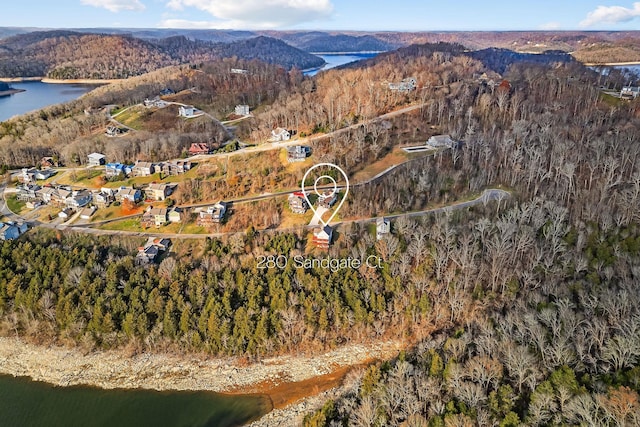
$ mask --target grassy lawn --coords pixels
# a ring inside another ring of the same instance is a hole
[[[620,105],[621,101],[621,99],[604,92],[602,92],[601,95],[601,99],[607,104],[614,107]]]
[[[163,233],[179,233],[182,224],[178,223],[168,223],[159,227],[154,226],[147,228],[143,228],[141,225],[141,218],[129,218],[102,225],[98,228],[107,230],[128,231],[134,232]]]
[[[111,219],[116,218],[123,215],[121,206],[116,206],[112,205],[107,208],[98,209],[95,213],[91,218],[91,222],[97,222]]]
[[[207,229],[201,226],[196,225],[196,223],[192,222],[187,223],[189,224],[185,224],[183,228],[181,233],[184,234],[207,234],[209,233]]]
[[[144,116],[148,115],[148,111],[143,110],[144,107],[135,106],[117,116],[116,119],[119,122],[125,124],[125,125],[134,129],[139,130],[143,127],[144,123]]]
[[[26,202],[18,200],[16,194],[11,194],[6,198],[6,202],[9,209],[13,212],[17,214],[21,213],[21,211],[25,208]]]
[[[80,186],[92,188],[100,188],[100,186],[96,179],[104,173],[104,168],[97,168],[93,169],[88,169],[68,171],[52,179],[58,184],[65,185]]]
[[[59,208],[48,205],[45,206],[41,207],[38,211],[38,220],[42,222],[49,222],[49,217],[50,215],[53,219],[57,218],[58,213],[62,210]]]
[[[140,218],[131,218],[113,222],[101,226],[98,228],[107,230],[128,231],[141,232],[145,231],[140,225]]]

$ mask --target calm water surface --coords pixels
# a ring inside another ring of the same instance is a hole
[[[325,60],[326,64],[323,68],[319,69],[311,70],[304,73],[306,75],[313,76],[319,72],[345,64],[357,61],[374,57],[378,54],[376,53],[353,53],[355,54],[342,55],[336,54],[320,55],[316,55]]]
[[[82,95],[97,87],[97,85],[65,84],[50,84],[39,82],[23,82],[21,83],[10,83],[10,86],[15,89],[22,89],[27,91],[11,95],[0,97],[0,122],[4,121],[14,116],[37,110],[47,106],[56,104],[76,99]]]
[[[164,427],[227,427],[244,425],[271,410],[269,398],[258,396],[230,396],[207,392],[160,392],[145,390],[106,390],[81,386],[57,387],[23,378],[0,375],[0,426],[23,427],[72,427],[76,426],[91,427]]]

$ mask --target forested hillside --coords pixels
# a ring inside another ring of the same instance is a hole
[[[190,40],[183,36],[178,36],[156,40],[145,40],[129,36],[120,35],[87,34],[68,31],[48,31],[17,35],[0,41],[0,77],[37,77],[44,76],[57,79],[122,79],[143,74],[170,65],[205,62],[226,57],[237,57],[243,59],[258,59],[287,68],[309,68],[323,65],[322,59],[292,47],[278,40],[264,37],[236,42],[215,44],[207,41]]]
[[[380,256],[383,268],[338,269],[298,268],[291,261],[281,268],[258,269],[258,256],[327,256],[307,249],[307,229],[284,233],[256,230],[199,243],[180,242],[159,265],[144,269],[133,266],[138,240],[98,239],[68,234],[37,233],[0,245],[0,332],[42,342],[61,342],[87,349],[125,347],[134,351],[185,350],[220,355],[241,355],[256,360],[271,354],[312,351],[350,344],[402,338],[409,348],[395,360],[373,365],[342,396],[306,418],[307,426],[592,425],[637,425],[640,408],[640,218],[640,101],[620,102],[599,92],[600,76],[576,62],[541,64],[514,61],[503,74],[509,84],[489,85],[473,77],[487,68],[457,45],[435,44],[404,49],[350,69],[329,71],[310,81],[290,72],[287,90],[272,96],[272,107],[255,118],[256,136],[278,124],[307,131],[330,130],[375,117],[380,112],[411,101],[420,104],[416,134],[434,126],[464,143],[397,168],[351,194],[342,214],[363,217],[415,210],[426,202],[441,204],[479,194],[485,188],[500,187],[511,191],[511,198],[444,214],[393,220],[393,233],[379,241],[366,223],[341,224],[328,254],[333,258]],[[336,145],[335,155],[325,151],[320,159],[355,168],[392,144],[395,129],[382,126],[363,126],[326,143]],[[419,89],[409,93],[392,93],[385,83],[415,76]],[[257,207],[256,219],[270,213]],[[207,77],[220,84],[230,77]]]
[[[216,116],[223,117],[233,111],[235,105],[242,103],[256,105],[271,103],[282,91],[287,92],[303,78],[299,72],[289,72],[281,67],[256,61],[246,61],[235,59],[224,59],[204,64],[196,70],[186,66],[170,67],[98,88],[79,99],[68,103],[48,107],[43,110],[0,123],[0,164],[15,166],[28,166],[36,164],[44,156],[56,156],[65,164],[70,165],[85,161],[87,155],[97,150],[103,152],[111,159],[122,162],[139,159],[164,160],[181,156],[191,143],[207,141],[214,146],[224,141],[229,135],[220,124],[205,118],[188,121],[178,121],[179,129],[173,127],[133,132],[123,138],[109,138],[103,135],[107,124],[107,115],[99,110],[105,105],[129,105],[140,103],[146,98],[154,98],[166,87],[181,93],[179,100],[195,105]],[[152,128],[153,121],[168,122],[177,121],[177,106],[159,112],[155,118],[150,110],[145,112],[144,120],[148,120]],[[250,72],[246,75],[230,74],[230,68],[243,68]],[[97,114],[85,115],[82,111],[91,107]]]
[[[429,248],[416,258],[406,259],[407,265],[423,262],[423,271],[409,275],[401,282],[431,299],[446,295],[449,327],[418,343],[413,349],[396,360],[370,368],[352,390],[306,419],[305,426],[353,425],[418,426],[463,425],[637,425],[640,421],[640,335],[639,312],[640,218],[636,213],[640,195],[639,133],[640,111],[638,102],[612,106],[602,101],[589,72],[569,63],[563,66],[520,65],[511,67],[506,76],[513,86],[510,91],[471,91],[468,96],[430,101],[424,117],[430,122],[441,109],[446,113],[437,120],[444,123],[466,143],[463,149],[451,151],[427,167],[395,172],[389,179],[397,185],[381,185],[359,194],[353,204],[368,203],[374,213],[400,202],[405,210],[431,186],[434,178],[449,170],[447,192],[461,184],[473,189],[499,183],[512,189],[517,201],[507,209],[481,217],[451,215],[414,233],[396,225],[398,235],[412,234],[409,247],[424,239]]]
[[[289,44],[307,52],[352,52],[375,51],[386,51],[399,47],[399,45],[380,40],[374,35],[365,34],[363,35],[339,34],[333,34],[318,31],[314,32],[296,32],[283,34],[278,32],[268,33],[271,36],[280,38]]]

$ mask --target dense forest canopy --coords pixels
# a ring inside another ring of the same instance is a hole
[[[268,63],[281,65],[289,69],[295,67],[302,69],[320,66],[324,63],[322,59],[302,51],[273,38],[264,37],[227,43],[215,43],[198,40],[191,40],[183,36],[176,36],[155,40],[148,40],[125,35],[89,34],[67,31],[48,31],[23,34],[0,40],[0,77],[47,77],[57,79],[122,79],[143,74],[170,65],[205,62],[224,57],[236,57],[244,59],[258,59]]]
[[[249,228],[246,232],[196,243],[183,241],[159,265],[144,269],[133,266],[136,241],[96,239],[74,234],[33,233],[0,247],[0,331],[44,342],[58,341],[88,349],[126,347],[135,351],[150,350],[202,351],[217,355],[243,355],[256,360],[273,354],[334,348],[343,344],[402,338],[410,348],[396,359],[369,367],[341,397],[305,419],[307,426],[590,425],[637,425],[640,412],[640,213],[640,100],[622,102],[600,92],[603,77],[573,61],[544,64],[515,61],[506,66],[503,77],[508,84],[488,85],[473,76],[504,59],[477,61],[456,45],[434,44],[405,49],[348,69],[325,72],[312,81],[289,73],[289,87],[273,97],[271,108],[255,117],[256,136],[278,123],[309,130],[336,129],[410,102],[420,102],[418,128],[436,127],[465,143],[403,166],[354,192],[346,213],[365,216],[410,211],[427,200],[442,203],[497,186],[511,191],[510,199],[445,214],[393,220],[393,233],[378,241],[366,223],[342,224],[328,253],[333,258],[379,256],[382,268],[339,269],[297,268],[292,262],[281,268],[259,269],[256,260],[260,255],[327,256],[308,249],[308,230],[280,233]],[[339,149],[323,158],[349,166],[372,159],[366,151],[388,150],[393,129],[361,127],[343,138],[327,141]],[[420,89],[406,94],[391,93],[385,83],[415,76]]]

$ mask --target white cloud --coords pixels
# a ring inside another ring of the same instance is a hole
[[[166,6],[175,10],[182,10],[186,7],[192,7],[207,12],[219,21],[211,21],[209,28],[242,28],[246,29],[257,28],[275,28],[286,27],[301,23],[323,19],[329,17],[333,11],[331,0],[170,0]],[[167,26],[171,24],[180,23],[186,25],[193,21],[170,19],[163,21],[162,25]],[[196,21],[196,24],[203,24],[205,21]]]
[[[123,10],[132,11],[140,11],[145,9],[145,6],[138,0],[81,0],[82,4],[90,6],[104,8],[112,12],[118,12]]]
[[[561,29],[562,25],[558,22],[549,22],[541,25],[539,27],[540,30],[545,30],[550,31],[557,30]]]
[[[630,21],[640,16],[640,2],[635,2],[632,8],[628,8],[621,6],[599,6],[594,10],[588,13],[587,17],[579,23],[581,27],[590,27],[601,23],[613,24]]]

